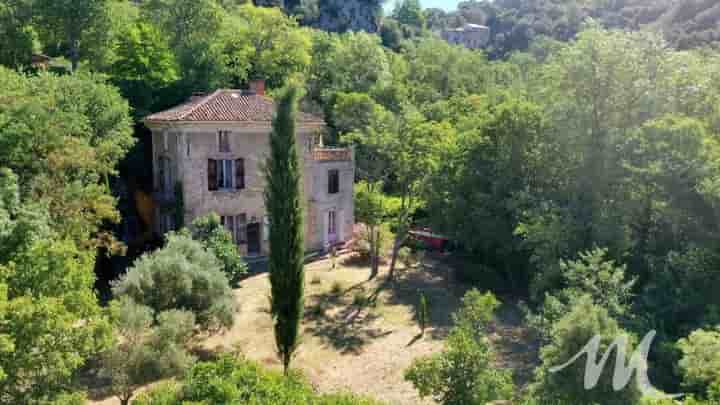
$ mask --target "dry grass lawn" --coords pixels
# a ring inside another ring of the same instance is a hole
[[[414,359],[440,351],[452,323],[451,318],[466,288],[453,282],[451,269],[435,258],[426,258],[424,265],[411,269],[399,269],[395,283],[386,283],[386,269],[374,280],[368,282],[369,268],[353,263],[353,256],[339,257],[337,268],[331,271],[330,260],[320,260],[306,266],[306,313],[303,325],[302,343],[292,366],[300,368],[318,390],[324,392],[344,390],[373,397],[391,404],[433,404],[429,399],[421,400],[412,385],[404,381],[403,373]],[[234,293],[240,306],[234,327],[225,333],[213,336],[201,343],[202,351],[210,354],[226,350],[239,350],[246,356],[270,367],[280,367],[276,354],[269,306],[270,284],[266,273],[245,279]],[[527,350],[526,339],[515,305],[502,307],[490,338],[498,347],[500,366],[515,368],[523,384],[533,364],[534,351]],[[414,315],[419,291],[423,291],[430,301],[431,326],[421,337]],[[95,403],[109,405],[119,403],[116,399],[109,398]]]

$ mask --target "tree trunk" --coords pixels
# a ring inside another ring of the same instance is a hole
[[[395,268],[397,260],[398,253],[401,247],[405,240],[406,236],[405,232],[399,232],[396,236],[393,246],[388,278],[391,280],[394,280],[394,276]]]
[[[374,279],[378,275],[379,263],[379,241],[380,239],[379,230],[376,230],[375,227],[370,227],[370,263],[371,271],[369,279],[370,280]]]
[[[79,64],[80,54],[80,45],[79,40],[72,40],[71,43],[70,56],[72,73],[75,73],[77,69]]]

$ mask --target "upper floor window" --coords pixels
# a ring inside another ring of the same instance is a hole
[[[230,152],[229,131],[219,131],[218,134],[218,138],[219,152]]]
[[[228,190],[235,189],[240,190],[245,188],[245,180],[244,159],[237,159],[233,160],[227,159],[222,159],[218,160],[212,159],[208,159],[208,188],[210,191],[219,190]]]
[[[339,191],[339,171],[336,169],[332,169],[328,171],[328,194],[337,194]]]

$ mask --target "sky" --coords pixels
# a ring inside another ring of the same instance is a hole
[[[420,0],[421,4],[423,8],[440,8],[449,11],[457,9],[457,4],[462,0]],[[385,5],[386,10],[393,10],[396,0],[388,0]]]

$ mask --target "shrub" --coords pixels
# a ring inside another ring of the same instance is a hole
[[[224,356],[216,361],[198,363],[190,370],[178,386],[172,385],[164,385],[147,393],[140,398],[139,405],[177,405],[193,403],[200,403],[204,405],[242,404],[253,405],[369,405],[380,404],[372,400],[342,393],[326,395],[316,395],[303,376],[293,371],[287,376],[264,368],[256,362],[235,358],[231,356]]]
[[[217,214],[211,212],[211,214],[195,219],[190,228],[193,239],[200,241],[205,247],[211,251],[222,264],[222,268],[230,282],[231,286],[236,287],[240,280],[247,272],[247,265],[239,253],[237,247],[233,241],[232,235],[223,227]]]
[[[142,256],[121,280],[114,284],[113,291],[116,297],[128,296],[138,303],[149,307],[157,313],[175,309],[191,311],[202,329],[209,330],[232,326],[236,305],[227,279],[214,255],[206,250],[200,243],[180,234],[170,234],[165,247],[153,253]]]
[[[481,295],[477,290],[470,290],[463,299],[462,307],[455,316],[455,324],[441,353],[416,360],[405,373],[405,379],[411,382],[423,398],[428,396],[445,405],[483,405],[489,401],[510,398],[513,390],[511,375],[508,371],[496,369],[493,365],[495,358],[495,354],[483,333],[498,303],[492,294]]]
[[[101,356],[101,373],[111,380],[111,390],[120,400],[123,405],[128,404],[136,389],[147,382],[160,378],[177,375],[184,371],[194,360],[185,347],[191,336],[195,326],[194,315],[186,311],[172,310],[157,315],[157,322],[154,326],[152,309],[136,303],[129,297],[123,297],[111,303],[110,311],[119,341]]]
[[[684,377],[683,383],[684,387],[701,396],[712,395],[711,388],[715,389],[720,388],[720,326],[715,330],[697,330],[693,332],[685,339],[680,339],[677,345],[682,353],[682,358],[679,363],[679,365]],[[716,387],[712,387],[714,383]]]

